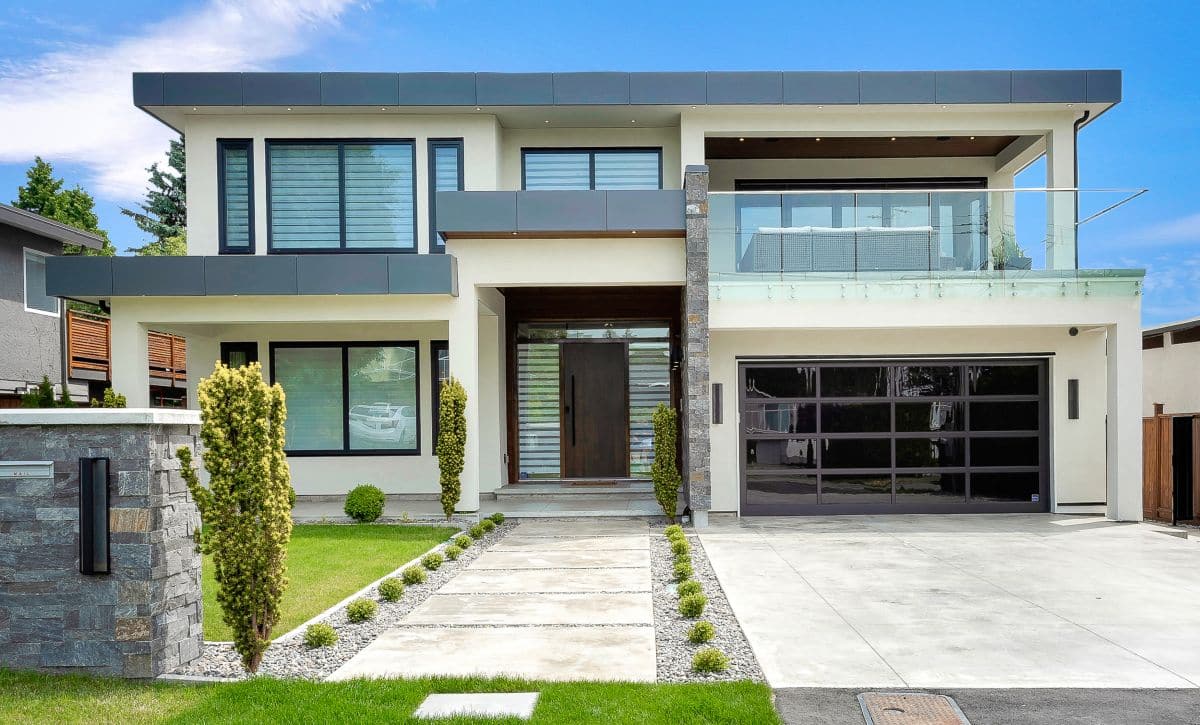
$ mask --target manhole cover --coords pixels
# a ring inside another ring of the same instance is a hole
[[[860,694],[858,697],[867,725],[971,725],[953,699],[943,695],[922,693],[873,692]]]

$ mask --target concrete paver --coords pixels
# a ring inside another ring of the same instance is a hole
[[[484,625],[526,624],[565,625],[653,624],[651,594],[647,593],[536,593],[500,595],[492,594],[437,594],[427,599],[406,617],[405,622],[411,624]]]
[[[504,570],[519,569],[574,568],[649,567],[649,553],[647,544],[647,549],[635,550],[548,551],[543,550],[531,551],[488,551],[473,562],[471,567],[478,569],[500,569]]]
[[[462,572],[448,582],[439,590],[439,594],[464,593],[496,594],[546,592],[651,592],[650,568],[621,568],[617,569],[551,569],[485,570],[469,569]]]

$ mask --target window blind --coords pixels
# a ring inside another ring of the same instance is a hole
[[[339,147],[332,144],[281,144],[272,146],[270,152],[271,244],[274,249],[337,249],[340,245]]]
[[[251,211],[252,197],[251,163],[250,158],[251,150],[250,143],[245,141],[223,143],[221,149],[222,198],[220,202],[222,206],[223,222],[221,243],[225,249],[233,251],[246,251],[251,247],[252,231]]]

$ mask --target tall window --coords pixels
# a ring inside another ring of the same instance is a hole
[[[436,231],[436,193],[440,191],[462,191],[464,187],[463,156],[463,139],[430,139],[429,145],[429,250],[434,253],[444,253],[446,247]]]
[[[662,149],[523,149],[523,188],[527,190],[633,190],[662,188]]]
[[[450,377],[448,341],[441,341],[431,341],[432,377],[432,420],[433,438],[435,450],[439,432],[440,410],[440,393],[442,383]]]
[[[271,345],[272,379],[282,385],[288,398],[287,447],[289,454],[329,455],[386,453],[391,454],[419,454],[418,379],[418,351],[416,342],[397,343],[276,343]]]
[[[389,141],[362,142],[268,141],[268,173],[270,252],[368,251],[415,252],[415,161],[412,141]]]
[[[25,307],[27,311],[56,316],[59,314],[59,302],[57,298],[46,294],[46,259],[48,255],[34,250],[24,249],[24,275]]]
[[[248,140],[218,140],[218,193],[219,233],[220,253],[225,254],[254,253],[253,208],[253,181],[252,142]]]

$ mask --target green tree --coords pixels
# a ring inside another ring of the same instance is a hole
[[[674,409],[660,402],[652,415],[654,459],[651,468],[651,475],[656,499],[669,522],[674,522],[677,509],[677,501],[682,479],[676,462],[676,450],[678,434],[678,415]]]
[[[68,244],[64,246],[64,254],[99,256],[115,256],[115,249],[109,240],[106,232],[99,227],[99,221],[94,208],[94,198],[80,186],[64,189],[64,180],[54,176],[53,166],[38,156],[26,173],[28,183],[18,188],[18,197],[13,202],[13,206],[100,236],[103,241],[102,249],[96,250]]]
[[[185,148],[182,138],[171,140],[168,153],[168,165],[172,171],[163,171],[156,162],[146,169],[149,175],[148,186],[145,201],[137,205],[142,211],[122,208],[122,214],[132,218],[138,228],[155,237],[155,241],[141,247],[132,247],[127,250],[143,256],[180,256],[186,254],[186,168]]]
[[[467,400],[466,391],[457,379],[450,377],[442,383],[440,392],[438,438],[435,451],[438,459],[442,506],[447,519],[451,518],[460,499],[461,493],[461,475],[465,461],[466,431],[465,408]]]
[[[222,619],[234,632],[234,645],[247,672],[256,672],[279,617],[280,600],[287,586],[286,555],[292,527],[290,475],[284,452],[286,409],[282,387],[265,383],[260,363],[231,369],[218,362],[211,376],[201,380],[198,387],[204,465],[209,474],[209,485],[204,487],[192,465],[191,449],[182,446],[177,450],[183,476],[202,516],[201,550],[212,557]]]

